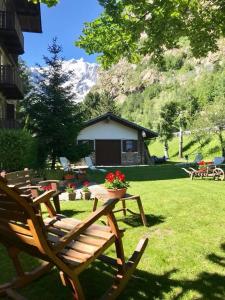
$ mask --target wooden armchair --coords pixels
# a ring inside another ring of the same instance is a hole
[[[122,290],[135,269],[141,257],[148,242],[146,238],[141,240],[132,256],[127,263],[125,261],[121,233],[118,227],[114,216],[112,212],[117,200],[110,200],[83,221],[65,217],[61,215],[57,215],[50,201],[49,201],[54,191],[49,191],[45,193],[33,200],[29,197],[22,194],[22,191],[15,187],[12,188],[7,186],[5,178],[0,177],[0,241],[7,249],[16,271],[17,277],[10,282],[0,285],[0,296],[6,295],[15,299],[23,299],[17,293],[16,289],[24,286],[45,273],[55,266],[59,269],[61,279],[63,284],[71,287],[74,299],[85,299],[84,293],[78,277],[80,273],[88,267],[95,259],[99,259],[115,267],[117,271],[112,285],[105,293],[102,299],[116,299]],[[21,251],[43,260],[43,264],[41,266],[29,273],[24,271],[20,263],[18,255]],[[104,255],[104,251],[109,248],[113,243],[115,247],[117,260]],[[44,220],[39,210],[40,203],[45,203],[50,216]],[[102,226],[94,224],[98,219],[105,215],[108,219],[108,226]]]
[[[27,169],[24,169],[24,170],[6,173],[4,172],[0,174],[7,180],[8,185],[13,186],[15,186],[20,189],[23,190],[23,194],[28,196],[32,198],[33,199],[39,196],[39,194],[38,190],[44,185],[51,185],[52,189],[54,190],[54,194],[52,196],[53,202],[57,213],[60,213],[60,207],[59,194],[61,193],[58,186],[59,184],[59,180],[46,180],[44,181],[40,179],[38,180],[36,179],[34,184],[32,181],[31,170]]]

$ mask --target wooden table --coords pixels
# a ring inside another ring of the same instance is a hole
[[[120,201],[122,204],[122,208],[114,210],[114,213],[122,211],[124,216],[126,216],[127,212],[129,212],[136,215],[138,213],[133,212],[133,211],[126,207],[126,201],[136,201],[138,206],[140,216],[142,220],[142,222],[144,226],[148,226],[141,199],[139,195],[124,194],[126,195],[124,197],[120,199]],[[108,200],[110,198],[108,192],[102,187],[101,186],[98,190],[93,193],[94,197],[94,201],[93,210],[94,211],[97,209],[98,201],[100,201],[104,202]]]

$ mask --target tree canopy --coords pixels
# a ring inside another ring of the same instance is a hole
[[[179,45],[180,38],[184,36],[188,38],[194,56],[197,57],[205,56],[209,51],[215,51],[217,48],[217,41],[221,36],[225,36],[225,2],[221,0],[168,0],[164,1],[160,0],[139,0],[138,2],[135,0],[99,0],[99,2],[104,8],[104,12],[94,21],[85,23],[83,34],[75,44],[84,49],[90,54],[99,53],[99,60],[105,69],[114,63],[117,63],[122,57],[126,57],[130,62],[136,62],[142,55],[151,54],[154,58],[159,59],[164,50],[173,48]]]
[[[48,5],[46,6],[51,7],[55,5],[60,1],[58,0],[28,0],[28,2],[38,3],[42,3]]]
[[[225,4],[224,0],[139,0],[138,2],[135,0],[98,0],[99,4],[103,6],[104,10],[102,14],[92,22],[86,22],[84,26],[83,33],[76,42],[76,45],[86,50],[88,54],[99,53],[99,62],[106,68],[113,64],[118,62],[122,57],[126,57],[130,62],[137,62],[142,55],[151,54],[154,58],[159,59],[164,50],[173,48],[179,45],[180,38],[185,36],[189,40],[194,56],[197,57],[205,56],[209,51],[215,51],[217,48],[217,41],[221,36],[225,36]],[[44,3],[50,7],[57,4],[60,0],[27,0],[36,3]]]
[[[46,158],[48,155],[51,160],[51,167],[54,169],[57,157],[65,156],[74,161],[79,159],[89,153],[89,149],[85,149],[85,148],[76,144],[76,138],[82,126],[82,120],[83,120],[79,105],[74,103],[73,100],[74,95],[72,90],[72,86],[69,82],[72,73],[63,69],[63,60],[61,56],[62,48],[57,44],[57,40],[55,37],[48,49],[49,53],[49,57],[45,56],[43,57],[46,65],[45,67],[39,67],[39,71],[36,76],[36,81],[29,96],[24,99],[23,105],[26,114],[28,114],[30,118],[29,127],[30,131],[35,135],[39,142],[39,154]]]

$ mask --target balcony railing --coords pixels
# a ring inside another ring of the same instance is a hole
[[[1,119],[0,117],[0,129],[19,129],[21,127],[19,122],[17,121],[19,120],[9,119]]]
[[[9,47],[11,52],[14,53],[22,54],[24,51],[24,39],[20,24],[16,13],[14,12],[4,11],[0,11],[0,25],[1,35],[5,36],[5,41],[6,47]]]
[[[7,99],[22,99],[23,97],[23,87],[21,79],[19,76],[17,68],[13,66],[9,65],[0,65],[0,90]]]

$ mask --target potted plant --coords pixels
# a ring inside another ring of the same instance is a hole
[[[65,172],[64,175],[64,179],[66,180],[70,180],[75,178],[75,176],[73,172],[69,171],[67,172]]]
[[[70,183],[70,185],[69,183],[65,190],[68,194],[68,199],[72,201],[76,199],[76,193],[75,189],[76,187],[74,183]]]
[[[105,186],[107,189],[108,193],[109,193],[111,198],[122,198],[126,193],[127,188],[129,187],[129,183],[127,182],[124,174],[118,170],[114,172],[116,173],[111,172],[106,175],[105,180]]]
[[[88,187],[89,186],[89,182],[87,181],[86,180],[83,184],[82,190],[81,195],[82,193],[82,199],[86,200],[90,200],[91,194],[91,193]]]

